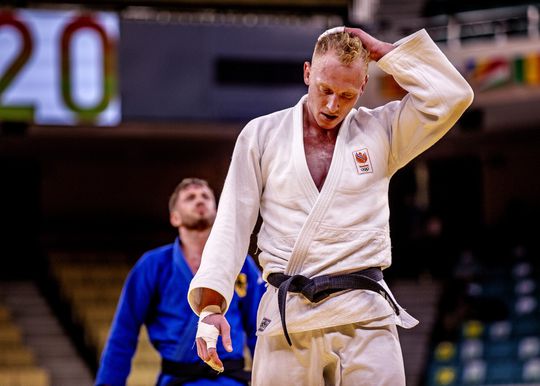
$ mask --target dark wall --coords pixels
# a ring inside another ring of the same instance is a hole
[[[121,41],[119,49],[122,110],[125,120],[151,119],[170,120],[184,119],[199,120],[217,120],[248,119],[288,107],[296,103],[306,90],[303,80],[303,62],[310,59],[317,36],[326,29],[323,20],[306,19],[303,23],[292,24],[271,22],[248,25],[239,20],[235,23],[200,23],[176,22],[164,23],[129,20],[121,20]]]
[[[130,248],[140,250],[154,246],[158,243],[170,241],[177,234],[168,223],[168,198],[175,186],[182,178],[195,176],[207,179],[219,195],[225,177],[234,144],[234,137],[200,139],[184,138],[172,135],[167,137],[137,136],[104,137],[94,135],[44,136],[27,135],[27,136],[0,138],[0,170],[3,176],[2,205],[5,214],[2,218],[3,235],[12,240],[11,245],[20,244],[18,240],[39,243],[46,248]]]

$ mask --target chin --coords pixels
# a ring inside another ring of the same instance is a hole
[[[338,128],[343,120],[344,119],[336,118],[332,120],[328,120],[323,118],[317,121],[318,124],[321,129],[332,130]]]
[[[333,121],[331,122],[321,122],[319,123],[319,127],[324,130],[332,130],[337,128],[340,122],[336,123]]]

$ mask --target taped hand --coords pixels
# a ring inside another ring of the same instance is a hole
[[[221,314],[221,308],[216,305],[211,305],[204,308],[200,314],[196,338],[197,352],[199,357],[213,369],[219,372],[224,372],[224,367],[217,353],[216,346],[219,335],[222,335],[222,343],[225,349],[229,352],[233,351],[230,335],[230,326],[223,314]]]

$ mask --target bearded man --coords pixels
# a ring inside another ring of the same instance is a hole
[[[187,301],[188,286],[199,267],[202,253],[216,215],[216,203],[214,193],[205,180],[188,177],[178,184],[169,201],[170,224],[178,230],[179,236],[173,243],[146,252],[137,262],[126,279],[107,342],[103,351],[95,385],[125,386],[131,367],[131,361],[136,349],[140,328],[145,325],[151,342],[162,358],[162,370],[156,382],[157,386],[188,385],[219,385],[238,386],[247,384],[251,374],[244,371],[244,348],[246,343],[253,356],[256,338],[256,310],[264,289],[259,270],[251,257],[247,256],[246,262],[237,278],[236,290],[229,315],[230,328],[235,331],[235,349],[231,352],[221,349],[220,354],[227,366],[227,371],[219,374],[200,362],[193,344],[197,329],[198,317],[192,313]]]

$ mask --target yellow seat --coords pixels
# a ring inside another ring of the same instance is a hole
[[[38,367],[23,367],[25,368],[13,369],[0,369],[0,385],[5,386],[51,386],[50,374],[45,369]]]
[[[122,280],[96,279],[86,279],[78,281],[65,281],[60,280],[58,281],[61,295],[69,301],[75,297],[81,296],[86,297],[92,297],[96,299],[106,298],[110,298],[112,293],[113,297],[118,298],[120,294],[124,281]]]
[[[117,283],[96,286],[95,284],[79,283],[74,283],[68,288],[66,288],[66,294],[70,300],[77,301],[97,302],[100,301],[118,301],[122,288],[122,284],[118,285]]]
[[[0,305],[0,323],[11,320],[11,313],[10,311],[5,305],[1,304]]]
[[[111,323],[115,313],[116,309],[116,305],[104,304],[90,304],[80,310],[80,321],[84,328],[98,322],[103,323]]]
[[[20,328],[10,322],[4,322],[0,324],[0,345],[4,343],[22,343],[22,333]]]
[[[13,367],[30,367],[36,365],[35,356],[32,350],[27,347],[18,345],[9,348],[0,346],[0,368]]]
[[[104,348],[109,335],[110,328],[110,324],[96,324],[91,329],[89,336],[90,340],[88,341],[95,347],[98,354],[98,358],[100,357],[102,352]]]
[[[158,352],[154,348],[148,341],[139,340],[138,346],[132,362],[134,367],[141,366],[151,366],[153,365],[159,367],[161,362],[161,358]]]
[[[127,381],[127,386],[144,386],[156,384],[156,381],[160,371],[160,365],[158,364],[156,365],[144,365],[132,366],[130,374]]]

